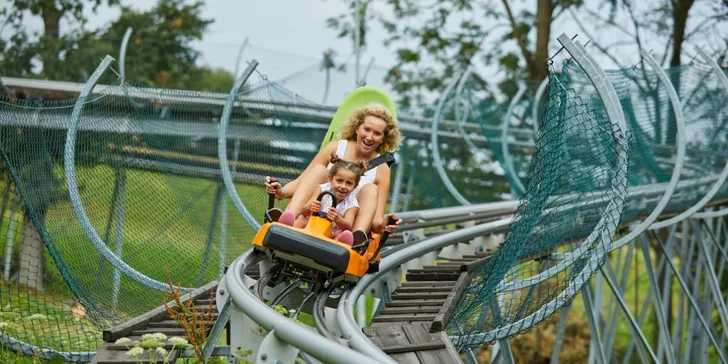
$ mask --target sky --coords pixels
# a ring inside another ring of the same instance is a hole
[[[334,31],[326,27],[326,19],[347,12],[347,6],[344,0],[271,0],[262,1],[239,0],[206,0],[202,17],[214,20],[201,42],[193,44],[201,54],[200,63],[234,72],[239,49],[248,37],[248,44],[243,51],[239,72],[245,68],[246,62],[254,59],[259,62],[258,71],[304,97],[316,102],[323,102],[324,78],[318,67],[325,49],[333,48],[342,59],[347,59],[352,63],[345,73],[335,74],[331,81],[329,97],[325,100],[327,104],[335,103],[355,87],[353,45],[351,41],[337,38]],[[380,43],[385,35],[383,30],[376,28],[370,32],[368,40],[370,44],[361,56],[361,76],[369,63],[374,57],[374,64],[368,74],[367,80],[368,84],[390,89],[382,80],[387,68],[394,63],[396,57]],[[119,16],[119,9],[100,7],[95,14],[87,10],[88,28],[93,29],[105,26]],[[123,4],[142,10],[152,8],[155,2],[151,0],[122,0]],[[42,31],[42,22],[36,18],[25,23],[29,29]],[[117,60],[119,54],[112,54]],[[69,24],[61,24],[62,29]]]
[[[247,45],[243,51],[240,72],[246,66],[245,62],[254,59],[259,62],[258,71],[311,101],[334,105],[355,87],[353,44],[350,40],[337,38],[335,31],[326,27],[326,19],[348,12],[348,1],[340,0],[206,0],[202,17],[215,20],[202,40],[193,46],[201,52],[200,63],[233,72],[240,47],[248,39]],[[364,74],[368,64],[373,60],[373,64],[367,74],[366,83],[389,90],[383,79],[387,69],[396,62],[394,53],[382,44],[386,34],[380,26],[371,26],[367,35],[367,47],[363,51],[360,62],[360,75]],[[601,32],[594,28],[589,35],[580,30],[569,14],[564,14],[552,25],[552,37],[555,38],[563,32],[569,35],[579,34],[579,40],[583,43],[594,35],[602,45],[621,41],[624,35],[617,32]],[[349,60],[349,66],[346,72],[333,74],[328,95],[324,100],[325,78],[319,67],[323,51],[329,48],[335,49],[341,60]],[[119,16],[118,8],[101,7],[95,15],[88,10],[89,28],[103,27]],[[639,61],[639,56],[633,51],[613,52],[626,65],[630,66]],[[121,0],[123,4],[142,10],[150,9],[156,1],[150,0]],[[615,68],[614,62],[596,51],[588,48],[591,54],[603,68]],[[499,77],[499,69],[479,69],[480,74],[491,80]],[[521,2],[513,1],[512,6],[516,13],[524,7],[532,7],[534,1]],[[37,17],[26,24],[30,29],[41,30],[43,25]],[[662,52],[663,45],[645,40],[646,48]],[[697,5],[690,13],[709,11]],[[553,53],[559,47],[555,39],[551,44]],[[591,2],[587,2],[593,9],[600,10]],[[387,8],[383,6],[377,10],[387,12]]]

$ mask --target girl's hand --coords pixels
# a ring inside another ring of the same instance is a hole
[[[320,211],[322,206],[321,201],[315,200],[310,203],[309,211],[310,209],[311,213],[316,213]]]
[[[281,184],[276,181],[271,182],[271,177],[266,176],[266,180],[265,184],[266,188],[266,192],[270,195],[270,194],[274,194],[276,199],[280,200],[283,199],[284,195],[283,190]]]
[[[337,209],[334,207],[330,207],[327,214],[327,218],[331,221],[335,223],[339,215]]]
[[[384,216],[384,223],[387,224],[391,216],[394,220],[396,220],[395,224],[385,226],[384,231],[389,233],[391,234],[395,233],[399,226],[399,225],[402,221],[403,220],[395,216],[397,215],[392,214],[388,214]]]

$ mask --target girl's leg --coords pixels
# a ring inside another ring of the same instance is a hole
[[[377,207],[378,199],[378,190],[376,184],[371,183],[362,187],[357,195],[357,199],[360,205],[351,231],[361,230],[368,233],[371,227]]]
[[[301,228],[305,228],[307,224],[309,219],[307,217],[303,215],[299,215],[294,224],[294,227]]]
[[[302,214],[304,206],[315,189],[319,185],[326,182],[328,173],[328,171],[324,165],[317,164],[301,175],[298,185],[285,211],[292,211],[297,216]]]

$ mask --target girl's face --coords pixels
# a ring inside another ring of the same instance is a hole
[[[378,117],[369,115],[371,116],[366,116],[361,125],[357,128],[356,137],[356,143],[361,155],[367,155],[376,152],[377,148],[381,145],[384,137],[384,133],[387,125],[386,121]]]
[[[356,174],[352,171],[342,168],[340,168],[337,173],[330,177],[331,189],[339,203],[348,197],[349,195],[355,188],[357,183],[356,178]]]

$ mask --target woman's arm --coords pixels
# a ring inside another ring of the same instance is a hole
[[[305,170],[295,179],[284,186],[285,192],[282,198],[284,199],[293,196],[299,185],[301,177],[305,175],[314,165],[319,164],[326,166],[329,162],[331,157],[331,153],[335,152],[338,147],[338,140],[335,140],[326,145],[321,151],[319,151],[309,164]]]
[[[338,227],[342,230],[351,230],[353,226],[356,215],[359,209],[358,207],[352,207],[347,209],[344,216],[339,215],[335,222]]]
[[[377,207],[372,224],[372,231],[376,233],[382,233],[387,223],[384,218],[384,211],[389,193],[391,172],[390,168],[385,164],[381,164],[377,170],[377,175],[375,178],[375,184],[377,185],[378,199]]]

